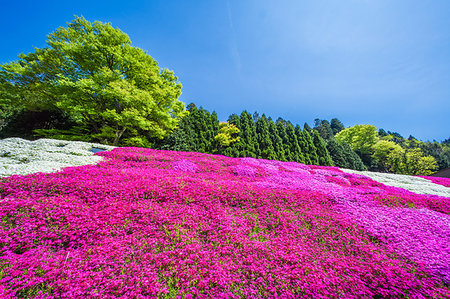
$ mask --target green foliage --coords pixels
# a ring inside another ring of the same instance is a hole
[[[258,142],[257,143],[256,127],[255,123],[251,114],[246,111],[243,111],[240,116],[240,138],[242,142],[240,150],[240,157],[251,157],[256,158],[260,156],[260,150]]]
[[[53,138],[52,134],[59,134],[53,131],[62,131],[62,129],[67,130],[71,129],[74,124],[74,120],[69,115],[63,111],[58,109],[53,110],[33,111],[23,109],[17,110],[5,117],[3,125],[0,131],[0,138],[17,137],[28,139],[35,139],[41,136],[44,136],[48,138]],[[77,140],[82,140],[82,136]]]
[[[181,84],[171,71],[159,68],[156,61],[141,49],[132,46],[129,37],[124,33],[108,24],[97,22],[91,23],[83,18],[77,17],[74,21],[48,35],[47,47],[28,54],[21,54],[18,61],[2,65],[0,72],[1,98],[10,101],[16,106],[22,106],[29,110],[58,108],[70,114],[73,118],[89,127],[93,138],[107,143],[118,144],[122,137],[128,138],[126,143],[132,143],[135,139],[140,145],[147,142],[139,135],[161,138],[174,129],[182,117],[186,114],[183,103],[177,100],[181,93]]]
[[[260,158],[275,160],[277,156],[275,150],[269,129],[269,121],[264,114],[256,120],[256,125],[257,139],[261,152]]]
[[[327,140],[333,137],[335,135],[334,134],[329,122],[326,120],[315,119],[315,123],[314,130],[317,131],[322,139]]]
[[[398,145],[392,141],[384,140],[379,140],[372,148],[373,152],[372,156],[378,164],[380,169],[383,171],[400,172],[403,166],[402,161],[405,152],[402,147]]]
[[[380,128],[378,131],[379,138],[380,137],[384,137],[388,135],[388,134],[385,130]]]
[[[372,154],[372,148],[376,143],[379,139],[376,126],[370,125],[356,125],[352,127],[347,128],[338,133],[335,137],[338,142],[345,142],[350,145],[353,150],[362,154]]]
[[[236,142],[240,140],[240,137],[236,135],[238,135],[240,131],[236,126],[227,122],[223,122],[219,124],[219,132],[214,138],[218,143],[220,147],[226,147],[230,145],[232,143]]]
[[[304,153],[306,153],[307,156],[312,165],[319,165],[319,156],[317,150],[317,149],[314,144],[310,134],[309,131],[308,131],[304,129],[302,132],[304,144],[304,148],[302,145],[302,149]]]
[[[218,133],[219,129],[219,123],[215,111],[211,114],[206,110],[202,108],[198,108],[192,103],[187,106],[189,114],[180,121],[177,129],[176,129],[163,140],[153,139],[153,147],[160,149],[184,151],[191,151],[207,153],[215,152],[217,149],[215,137]]]
[[[80,126],[76,126],[69,129],[64,130],[58,129],[38,129],[34,130],[35,136],[39,136],[39,138],[45,138],[63,140],[76,141],[80,141],[89,142],[92,140],[92,136],[89,135],[89,130]]]
[[[272,119],[269,119],[269,132],[274,150],[276,159],[282,161],[287,161],[287,160],[283,143],[283,141],[278,130],[278,127]]]
[[[358,170],[368,170],[365,166],[358,155],[352,150],[348,144],[344,142],[342,143],[338,142],[333,138],[326,142],[326,146],[329,153],[334,163],[334,165],[339,167]]]
[[[311,128],[308,124],[308,123],[305,122],[303,128],[303,130],[309,132],[307,133],[311,133],[312,129]]]
[[[319,135],[319,134],[315,129],[313,132],[313,142],[317,150],[317,152],[319,159],[319,165],[326,166],[332,166],[333,162],[329,154],[325,144],[323,140]]]
[[[429,156],[424,156],[420,149],[413,149],[406,152],[404,156],[403,164],[401,169],[401,173],[407,174],[418,175],[428,175],[433,173],[437,169],[437,165],[436,161],[433,157]]]
[[[341,131],[345,129],[345,128],[341,121],[336,118],[333,118],[331,121],[330,127],[331,127],[333,135],[335,135]]]
[[[450,167],[450,144],[444,142],[440,143],[439,143],[435,141],[433,142],[419,142],[418,147],[423,151],[424,155],[428,155],[434,157],[436,160],[438,164],[439,169],[444,169]]]

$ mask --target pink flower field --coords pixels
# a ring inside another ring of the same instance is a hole
[[[0,179],[1,248],[0,273],[0,297],[21,298],[256,298],[352,298],[423,297],[446,298],[450,297],[450,198],[428,195],[420,195],[395,187],[389,187],[363,176],[345,173],[334,167],[309,166],[297,163],[217,156],[204,154],[153,150],[138,148],[117,148],[111,151],[96,154],[106,159],[96,165],[66,168],[56,173],[9,177]]]

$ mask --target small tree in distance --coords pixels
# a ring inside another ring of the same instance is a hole
[[[219,133],[213,138],[217,141],[218,145],[219,152],[220,152],[222,148],[228,147],[231,144],[240,140],[240,138],[238,135],[240,131],[234,124],[231,124],[227,122],[221,122],[219,125]]]

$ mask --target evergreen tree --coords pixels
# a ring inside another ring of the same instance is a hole
[[[318,132],[315,130],[313,132],[313,142],[317,150],[317,152],[319,159],[319,165],[324,166],[329,166],[333,165],[333,163],[330,157],[325,144],[323,140],[320,136]]]
[[[251,114],[246,111],[243,111],[240,116],[241,130],[242,135],[241,140],[244,145],[244,149],[242,153],[241,151],[241,156],[246,157],[251,157],[255,158],[260,156],[260,152],[256,134],[256,127]]]
[[[192,103],[187,106],[189,114],[182,119],[179,123],[177,128],[170,134],[166,138],[162,139],[153,139],[152,147],[156,149],[172,150],[179,151],[196,151],[197,135],[193,127],[193,119],[195,115],[197,115],[198,108]]]
[[[305,151],[307,154],[311,163],[311,165],[319,165],[319,157],[317,151],[310,134],[308,131],[305,130],[302,132],[304,137],[307,148]]]
[[[345,128],[341,121],[340,122],[337,118],[333,118],[331,121],[330,127],[331,127],[333,134],[334,135],[335,135],[344,129],[346,129]]]
[[[257,138],[259,145],[260,150],[261,148],[261,153],[260,157],[266,159],[275,160],[276,158],[275,152],[272,141],[270,137],[269,128],[269,122],[265,115],[264,114],[256,120],[256,126]]]
[[[282,139],[278,131],[278,127],[271,118],[268,119],[269,123],[269,132],[271,139],[273,147],[274,147],[275,159],[281,161],[285,161],[287,160],[285,154],[285,152]]]
[[[305,122],[304,125],[303,130],[309,132],[307,133],[311,133],[312,130],[310,126]]]
[[[378,131],[378,135],[381,137],[389,136],[388,135],[388,134],[384,129],[380,128]]]
[[[347,143],[343,142],[344,143],[339,143],[333,138],[328,140],[326,144],[327,149],[334,163],[334,165],[339,167],[358,170],[367,170],[367,169],[362,162],[360,158],[350,147]]]
[[[286,161],[291,161],[291,153],[289,145],[289,139],[286,132],[286,123],[282,118],[278,118],[276,122],[276,123],[278,134],[281,140],[284,151],[285,162]]]
[[[331,127],[329,122],[326,120],[315,119],[315,125],[314,130],[316,130],[319,134],[322,139],[327,140],[333,137],[334,135]]]
[[[296,134],[301,153],[302,154],[303,162],[301,162],[311,166],[312,162],[310,158],[308,145],[304,135],[299,125],[296,125],[295,130],[295,134]]]
[[[298,140],[296,135],[294,125],[293,127],[292,123],[288,122],[286,126],[286,133],[288,140],[288,144],[290,152],[290,161],[301,162],[299,163],[304,163],[304,158],[301,151]]]

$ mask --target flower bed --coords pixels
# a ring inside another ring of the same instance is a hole
[[[402,188],[419,194],[432,194],[446,197],[450,197],[450,189],[442,186],[445,181],[450,181],[449,179],[437,180],[431,180],[430,177],[425,177],[405,175],[389,173],[384,173],[364,171],[359,171],[347,169],[342,169],[344,172],[362,175],[370,178],[374,180],[390,186]],[[436,183],[439,181],[440,183]]]
[[[34,141],[30,141],[19,138],[7,138],[0,141],[0,177],[8,176],[16,174],[26,175],[27,174],[41,172],[55,172],[65,167],[91,164],[95,164],[103,159],[99,156],[94,156],[94,152],[113,149],[115,147],[93,143],[47,139],[41,139]]]
[[[97,155],[106,158],[96,165],[66,168],[56,173],[13,176],[0,180],[0,203],[1,281],[3,296],[48,298],[107,298],[188,297],[192,296],[232,298],[269,297],[359,298],[364,297],[449,297],[449,226],[450,198],[433,195],[418,195],[400,188],[386,186],[361,175],[345,173],[334,167],[309,166],[297,163],[249,159],[236,159],[197,153],[187,153],[134,148],[117,148]]]

